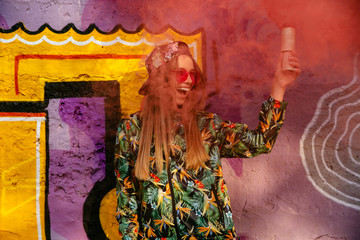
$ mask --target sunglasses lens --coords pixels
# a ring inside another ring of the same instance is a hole
[[[200,75],[199,72],[195,71],[192,71],[189,73],[191,78],[193,82],[193,84],[197,84],[198,83],[200,79]]]
[[[180,84],[181,83],[185,82],[188,76],[188,72],[186,70],[182,69],[181,70],[177,70],[176,72],[177,76],[177,80]]]
[[[177,69],[172,71],[176,74],[176,78],[179,83],[182,83],[186,81],[189,75],[190,75],[190,79],[191,78],[194,85],[198,83],[199,82],[201,77],[199,72],[195,71],[195,70],[188,72],[184,69]]]

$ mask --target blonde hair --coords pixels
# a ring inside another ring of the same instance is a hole
[[[151,80],[147,90],[148,93],[144,96],[141,112],[141,134],[137,159],[135,166],[135,175],[139,180],[147,180],[150,174],[149,168],[150,166],[150,152],[152,144],[154,144],[155,150],[155,161],[156,169],[158,173],[162,172],[164,161],[167,167],[171,149],[171,136],[173,128],[173,123],[176,116],[176,105],[174,97],[175,86],[173,82],[168,80],[167,74],[168,70],[178,67],[177,56],[173,60],[161,66],[150,75]],[[181,122],[184,127],[186,145],[185,166],[188,169],[196,169],[204,165],[209,158],[202,141],[201,134],[197,124],[197,113],[204,108],[205,96],[205,80],[201,74],[201,79],[192,89],[189,93],[182,107],[181,116]],[[194,68],[201,73],[200,69],[190,54],[184,51],[183,55],[189,55],[192,59],[194,64]]]

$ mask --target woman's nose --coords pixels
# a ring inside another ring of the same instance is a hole
[[[188,75],[186,79],[185,83],[190,84],[194,83],[193,82],[191,78],[190,73],[188,73]]]

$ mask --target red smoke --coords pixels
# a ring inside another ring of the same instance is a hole
[[[293,25],[297,30],[297,38],[298,42],[297,47],[301,48],[301,51],[308,55],[308,59],[315,60],[316,63],[325,57],[329,57],[330,52],[340,53],[350,53],[354,54],[355,51],[360,49],[360,0],[310,0],[306,1],[302,0],[261,0],[265,8],[268,12],[269,17],[281,28],[285,25]]]

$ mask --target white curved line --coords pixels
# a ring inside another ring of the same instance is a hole
[[[328,118],[321,124],[312,137],[312,152],[316,168],[317,171],[320,177],[327,183],[321,172],[319,167],[318,164],[315,151],[315,139],[325,125],[329,122],[331,118],[332,106],[336,103],[353,95],[357,90],[355,90],[349,94],[334,100],[329,104],[328,109]],[[327,166],[324,159],[324,144],[327,140],[329,137],[329,133],[322,144],[321,153],[321,161],[327,171],[331,173],[351,185],[360,186],[357,183],[349,181],[349,180],[341,176],[327,167]],[[335,187],[328,183],[328,186],[336,192],[351,199],[355,201],[360,201],[360,199],[351,196],[346,194],[339,190]],[[336,113],[337,113],[339,109],[337,109],[335,113]],[[334,127],[331,132],[331,133],[334,131]],[[360,99],[359,101],[356,102],[360,102]]]
[[[19,41],[28,45],[35,45],[39,44],[44,41],[44,39],[43,41],[44,36],[39,39],[39,40],[32,42],[26,40],[22,38],[18,35],[16,33],[17,37],[17,41],[18,39]]]
[[[143,38],[136,42],[127,42],[123,40],[119,37],[118,38],[117,36],[116,41],[119,43],[129,46],[137,46],[142,44],[143,42],[144,44],[145,38]],[[150,45],[152,44],[147,44]]]
[[[323,103],[327,98],[335,93],[344,91],[349,88],[357,82],[358,76],[357,65],[359,53],[358,51],[355,55],[353,64],[354,68],[354,75],[352,81],[348,84],[332,90],[322,96],[319,101],[314,115],[312,119],[305,129],[304,133],[301,138],[300,143],[300,154],[302,161],[304,167],[307,175],[307,177],[314,187],[325,196],[340,204],[360,210],[360,206],[353,204],[347,202],[339,199],[331,195],[320,187],[318,185],[314,180],[311,175],[306,160],[304,147],[304,143],[305,139],[309,134],[310,129],[315,125],[318,118],[319,118],[320,112],[322,108]],[[334,188],[326,182],[318,168],[315,156],[314,160],[316,169],[319,174],[320,178],[322,179],[324,184],[330,188]],[[314,154],[314,144],[312,140],[312,154]],[[335,188],[334,191],[339,192]]]
[[[327,167],[327,166],[324,159],[325,159],[324,154],[326,142],[327,142],[329,138],[335,130],[337,125],[337,117],[340,111],[344,108],[348,106],[357,105],[355,104],[360,103],[360,100],[359,100],[354,103],[352,103],[346,104],[338,108],[336,111],[334,119],[334,125],[332,130],[327,136],[324,141],[322,145],[321,151],[321,155],[323,162],[324,165],[326,169],[327,170],[343,180],[349,183],[349,184],[353,184],[353,182],[352,182],[338,174],[334,171]],[[335,150],[335,154],[337,162],[347,171],[351,173],[357,177],[360,178],[360,174],[357,173],[345,167],[341,161],[339,161],[338,151],[336,149],[338,148],[338,144],[337,143]],[[351,114],[348,120],[352,118],[355,115],[360,114],[360,112],[355,113]],[[355,184],[360,187],[360,184],[356,183]],[[345,134],[346,134],[345,130],[344,133]],[[347,125],[348,123],[348,121],[347,120]]]
[[[161,41],[157,42],[150,42],[145,39],[147,38],[142,38],[144,39],[141,39],[144,43],[151,46],[155,46],[160,45],[171,42],[171,40],[167,38]]]
[[[115,44],[121,41],[122,40],[118,37],[115,38],[115,40],[106,42],[104,42],[97,40],[93,37],[91,37],[88,41],[91,39],[92,42],[98,45],[103,46],[110,46]],[[86,43],[82,44],[84,45],[88,44]],[[81,43],[79,42],[78,42],[77,45]],[[122,43],[125,45],[127,44]],[[75,42],[74,44],[76,44]]]
[[[98,45],[103,46],[110,46],[119,43],[129,46],[137,46],[143,43],[147,44],[148,45],[153,46],[169,42],[171,41],[167,38],[159,42],[150,42],[148,41],[144,38],[142,38],[136,42],[129,42],[122,39],[118,36],[114,40],[110,41],[100,41],[96,39],[92,36],[88,39],[84,41],[78,41],[74,40],[72,36],[69,37],[65,40],[60,42],[51,40],[46,36],[44,35],[39,39],[35,41],[29,41],[24,39],[17,34],[15,34],[13,38],[9,39],[6,39],[0,38],[0,42],[3,43],[10,43],[16,41],[14,40],[18,40],[23,43],[29,45],[37,45],[45,41],[46,42],[52,45],[54,45],[58,46],[67,44],[70,42],[76,45],[80,46],[84,46],[92,42]]]
[[[144,43],[150,46],[155,46],[170,42],[171,40],[167,38],[159,42],[150,42],[145,39],[147,38],[142,38],[136,42],[129,42],[122,39],[118,36],[114,40],[110,41],[100,41],[96,39],[92,36],[88,39],[84,41],[80,41],[74,40],[72,36],[63,41],[58,42],[56,41],[51,40],[44,35],[38,40],[34,41],[28,41],[22,38],[17,34],[16,33],[14,37],[10,39],[6,39],[0,38],[0,42],[3,43],[10,43],[16,41],[14,40],[18,40],[23,43],[29,45],[37,45],[43,42],[44,41],[52,45],[59,46],[68,44],[70,42],[78,46],[84,46],[89,44],[92,43],[96,44],[100,46],[111,46],[120,43],[127,46],[138,46]],[[189,48],[193,47],[194,49],[194,56],[195,61],[198,61],[197,46],[196,42],[192,42],[194,43],[188,44]]]
[[[343,105],[337,109],[336,108],[334,119],[334,125],[330,132],[326,137],[322,145],[321,150],[321,157],[323,161],[323,163],[325,167],[328,172],[332,173],[343,180],[349,183],[349,184],[353,184],[350,181],[338,174],[327,166],[324,159],[325,159],[324,154],[325,150],[325,146],[328,140],[335,130],[338,122],[337,120],[339,115],[339,112],[346,107],[355,105],[360,104],[360,100],[357,101],[352,103],[350,103]],[[360,174],[357,173],[345,167],[340,161],[337,162],[347,171],[353,174],[358,177],[360,177]],[[357,184],[356,185],[360,186],[360,184],[355,183]],[[350,116],[353,115],[352,113]]]
[[[56,46],[64,45],[72,41],[74,39],[71,36],[65,40],[60,42],[53,41],[49,39],[44,35],[41,39],[42,40],[52,45],[58,45]]]
[[[349,144],[348,148],[347,146],[348,150],[351,160],[357,164],[360,164],[360,162],[357,161],[354,157],[351,150],[352,143],[352,139],[354,134],[357,130],[359,127],[360,129],[360,124],[357,124],[356,126],[351,133],[349,137]]]
[[[344,133],[341,135],[336,144],[335,149],[336,158],[338,158],[340,159],[338,155],[339,154],[338,152],[339,146],[341,142],[346,135],[348,131],[351,119],[357,115],[360,115],[360,112],[356,112],[356,113],[351,114],[348,118],[346,122]],[[351,151],[348,151],[351,159],[354,164],[359,165],[360,165],[360,162],[358,162],[354,159],[353,158]],[[351,133],[349,138],[350,138],[347,148],[348,150],[350,149],[352,136],[354,133],[354,128],[353,131]]]
[[[312,137],[312,150],[315,162],[318,163],[316,162],[315,149],[315,139],[325,126],[329,123],[332,118],[331,116],[332,110],[333,105],[342,100],[352,96],[353,95],[359,90],[357,88],[356,90],[347,95],[344,96],[334,100],[329,104],[328,109],[328,116],[326,120],[321,124]],[[339,110],[340,110],[346,106],[350,105],[354,105],[354,103],[349,103],[351,104],[346,104],[338,108],[335,112],[334,121],[334,125],[330,133],[328,133],[324,141],[323,142],[321,149],[321,159],[322,163],[325,167],[326,170],[344,181],[349,183],[353,185],[354,183],[345,178],[335,172],[328,167],[325,162],[324,151],[325,145],[330,136],[334,131],[336,127],[336,122]],[[360,103],[359,99],[355,104]],[[360,175],[359,175],[355,173],[356,175],[360,177]],[[359,187],[360,185],[359,185],[355,183]]]
[[[0,38],[0,42],[3,43],[10,43],[16,40],[18,36],[16,33],[13,38],[9,39],[4,39]]]

